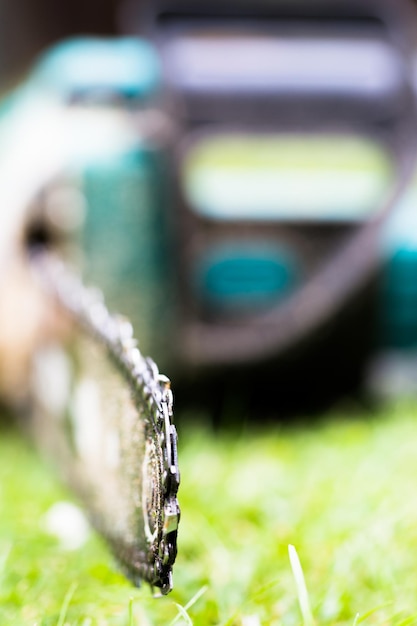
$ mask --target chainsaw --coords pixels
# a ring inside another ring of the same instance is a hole
[[[256,401],[270,396],[277,405],[288,395],[301,397],[341,387],[358,376],[371,354],[385,349],[412,354],[417,345],[416,130],[416,11],[408,0],[363,0],[191,2],[159,1],[125,10],[127,35],[116,39],[81,38],[63,42],[44,54],[28,76],[0,105],[0,196],[3,205],[0,244],[0,394],[18,408],[25,426],[84,502],[92,520],[112,548],[125,572],[136,584],[142,579],[165,594],[172,588],[172,569],[177,549],[179,471],[171,385],[156,364],[187,392],[197,379],[237,380],[238,390],[253,390]]]

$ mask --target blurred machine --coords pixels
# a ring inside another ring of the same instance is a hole
[[[23,117],[36,123],[37,102],[45,98],[63,109],[88,111],[97,118],[105,112],[118,116],[120,131],[83,133],[74,139],[78,149],[35,197],[26,227],[26,244],[50,246],[79,268],[87,282],[101,286],[111,307],[131,318],[144,354],[150,354],[188,394],[191,380],[237,381],[238,389],[252,389],[255,401],[272,392],[277,405],[303,400],[307,403],[348,390],[359,382],[372,353],[391,350],[410,355],[417,347],[417,184],[415,177],[417,16],[413,5],[405,0],[234,1],[214,2],[152,2],[130,11],[130,28],[141,36],[110,40],[87,38],[62,43],[43,57],[26,82],[2,106],[4,126]]]

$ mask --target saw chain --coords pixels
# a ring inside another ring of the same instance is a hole
[[[34,375],[34,403],[38,408],[32,427],[35,437],[54,454],[65,476],[85,502],[93,523],[108,542],[128,577],[138,584],[142,579],[166,595],[172,588],[172,568],[177,552],[177,531],[180,515],[177,493],[180,480],[177,452],[177,433],[173,421],[173,399],[169,378],[160,374],[155,363],[142,355],[134,338],[132,325],[124,318],[109,313],[100,290],[86,287],[62,262],[46,251],[31,255],[30,264],[41,287],[53,304],[59,317],[67,318],[72,326],[65,352],[71,353],[74,363],[73,370],[82,372],[80,359],[87,363],[87,371],[95,362],[97,386],[91,386],[91,376],[69,384],[71,391],[65,407],[55,419],[52,414],[59,412],[47,398],[48,393],[36,386],[36,378],[43,386],[46,378],[45,366],[53,351],[42,346],[35,358]],[[98,417],[91,399],[99,389],[105,394]],[[86,404],[83,410],[79,410],[80,398],[87,389],[95,390]],[[56,357],[52,369],[56,376],[58,368]]]

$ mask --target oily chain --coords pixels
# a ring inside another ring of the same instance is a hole
[[[180,511],[177,495],[180,479],[177,451],[177,433],[173,422],[173,397],[168,377],[160,374],[157,365],[149,358],[143,357],[133,336],[133,327],[126,318],[108,313],[101,290],[86,287],[78,277],[70,271],[62,261],[48,253],[42,252],[33,255],[32,264],[43,285],[84,330],[94,340],[104,347],[112,361],[128,383],[139,412],[144,414],[147,425],[147,434],[162,451],[163,469],[160,486],[163,500],[162,511],[157,511],[155,516],[163,518],[161,527],[149,548],[144,562],[134,564],[141,577],[152,586],[160,588],[161,593],[165,595],[172,589],[172,568],[177,552],[177,530],[180,517]],[[129,565],[120,553],[120,557],[129,570]]]

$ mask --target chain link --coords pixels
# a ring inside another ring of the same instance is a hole
[[[135,581],[137,573],[153,587],[158,587],[165,596],[172,588],[172,568],[177,552],[177,534],[180,512],[177,496],[180,480],[177,450],[177,433],[173,421],[173,398],[169,379],[160,373],[155,363],[141,354],[134,339],[132,326],[126,318],[109,313],[102,294],[98,289],[86,287],[79,278],[72,273],[64,263],[49,253],[41,252],[33,255],[33,266],[43,286],[48,292],[96,344],[101,345],[130,388],[133,401],[140,415],[144,415],[147,441],[158,452],[157,457],[162,459],[161,472],[152,472],[152,480],[157,480],[162,484],[154,485],[156,491],[162,495],[161,499],[152,499],[152,506],[162,510],[144,510],[144,516],[149,515],[162,521],[153,532],[149,532],[147,551],[135,553],[134,562]],[[125,569],[130,573],[132,556],[119,551],[117,555]]]

